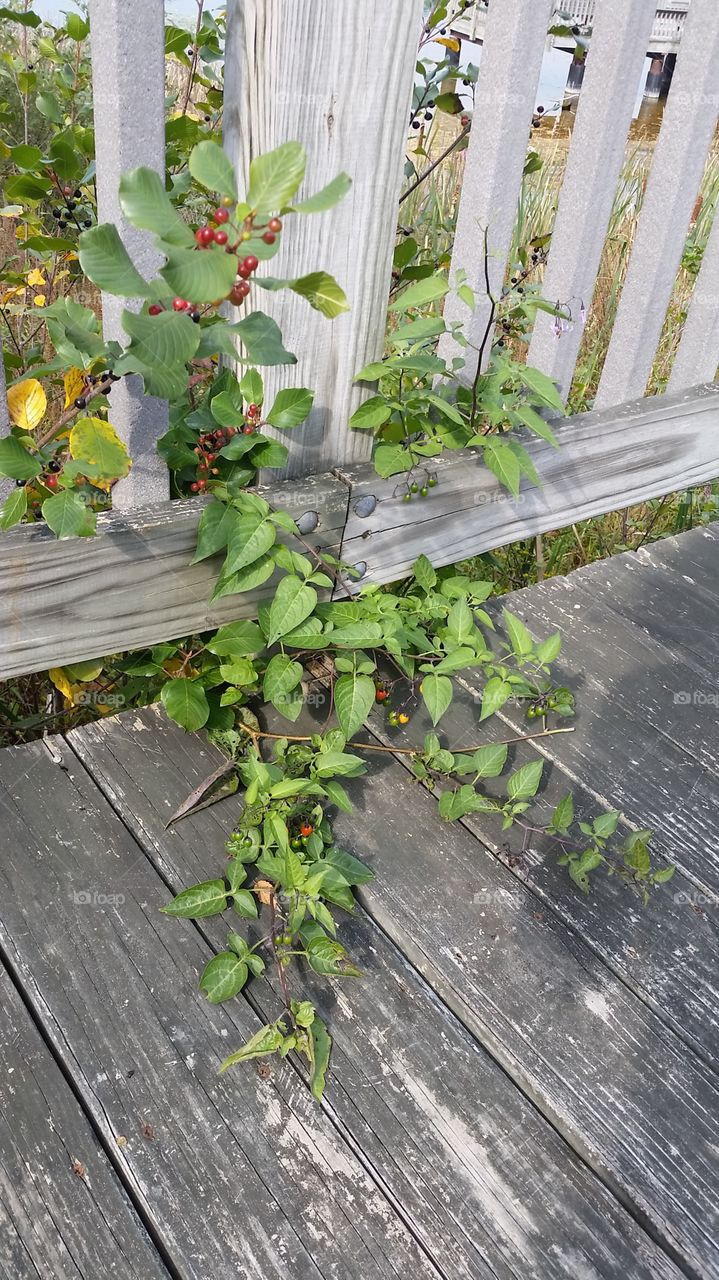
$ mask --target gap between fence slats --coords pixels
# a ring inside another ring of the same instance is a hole
[[[551,316],[538,310],[527,361],[555,380],[564,398],[568,395],[582,338],[582,327],[578,320],[581,302],[589,309],[602,256],[618,180],[625,157],[627,139],[655,16],[656,0],[603,0],[596,17],[575,124],[552,235],[550,254],[541,296],[570,306],[574,322],[572,329],[556,339]]]
[[[470,317],[466,305],[453,294],[448,297],[445,308],[446,321],[461,321],[474,351],[463,348],[447,333],[440,342],[440,355],[448,361],[459,355],[467,362],[459,376],[463,382],[472,382],[477,366],[477,353],[492,317],[492,297],[500,295],[514,227],[531,122],[553,0],[506,0],[489,8],[474,111],[475,126],[470,136],[452,258],[451,280],[463,269],[476,296],[476,306]],[[487,232],[489,296],[485,284],[485,228]],[[491,344],[486,342],[483,365],[489,356]]]
[[[701,267],[692,293],[687,316],[677,352],[675,356],[668,384],[669,392],[681,391],[700,381],[715,378],[719,364],[719,216],[715,215],[713,225],[705,249]]]
[[[644,393],[649,379],[684,248],[690,218],[719,112],[716,69],[719,62],[719,7],[714,0],[693,0],[688,15],[649,179],[634,246],[596,400],[597,408],[606,408]]]

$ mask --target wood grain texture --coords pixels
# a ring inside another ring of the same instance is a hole
[[[712,478],[719,474],[719,390],[710,384],[684,394],[631,402],[611,411],[586,413],[552,424],[561,446],[558,450],[536,439],[527,443],[544,485],[539,489],[523,484],[518,500],[511,497],[471,452],[445,457],[433,465],[439,482],[426,499],[404,503],[402,477],[384,481],[359,469],[342,472],[353,491],[342,555],[348,562],[367,561],[367,578],[381,582],[393,581],[407,572],[421,551],[436,565],[443,565],[642,500]],[[379,497],[377,508],[368,520],[354,515],[354,501],[368,493]]]
[[[366,974],[363,980],[351,985],[301,978],[332,1030],[333,1050],[325,1102],[335,1121],[359,1149],[375,1177],[400,1205],[428,1253],[452,1280],[500,1276],[520,1280],[577,1280],[577,1274],[614,1277],[628,1266],[633,1276],[673,1274],[673,1268],[595,1177],[579,1163],[563,1142],[450,1014],[371,920],[360,910],[341,925],[341,937]],[[165,829],[166,818],[223,758],[198,735],[186,735],[156,707],[88,725],[68,735],[72,746],[162,875],[177,889],[215,874],[223,859],[223,843],[239,812],[235,797]],[[262,1013],[274,1003],[274,995],[265,980],[251,983],[250,1000]],[[210,919],[199,923],[212,946],[224,946],[224,929]],[[361,826],[374,821],[372,780],[363,807]],[[361,828],[355,832],[355,850],[362,855]],[[300,721],[296,732],[309,731]]]
[[[2,1080],[2,1112],[0,1116],[0,1278],[6,1280],[168,1280],[168,1274],[136,1213],[117,1175],[5,970],[0,968],[0,1076]],[[75,1172],[76,1161],[84,1172]]]
[[[382,352],[400,184],[416,52],[421,26],[422,0],[384,0],[380,22],[372,20],[366,0],[231,0],[228,6],[224,143],[244,176],[251,159],[291,139],[303,142],[309,157],[303,194],[312,194],[344,170],[354,180],[350,193],[339,206],[325,214],[287,219],[286,242],[264,274],[293,278],[322,269],[333,274],[347,293],[352,310],[330,322],[293,293],[253,292],[252,304],[278,319],[288,347],[299,357],[297,366],[266,371],[267,397],[283,385],[305,385],[315,390],[315,405],[306,424],[283,439],[291,450],[286,474],[296,476],[369,457],[371,442],[365,433],[347,431],[347,421],[367,392],[351,383],[356,372]]]
[[[685,244],[686,234],[719,111],[717,88],[717,60],[719,56],[719,10],[714,0],[693,0],[684,26],[675,72],[656,146],[637,231],[595,403],[603,409],[645,392]]]
[[[576,323],[557,341],[551,316],[537,310],[527,361],[554,379],[565,398],[568,394],[584,330],[579,318],[580,305],[590,308],[621,167],[625,158],[627,137],[636,102],[636,87],[641,75],[656,13],[656,0],[605,0],[597,9],[565,172],[563,177],[542,290],[543,297],[568,304]],[[698,374],[676,390],[714,376],[716,367],[707,374]]]
[[[458,271],[466,271],[467,281],[475,293],[476,305],[467,323],[467,306],[453,294],[447,297],[444,314],[447,321],[461,321],[473,351],[460,346],[450,334],[443,335],[438,352],[449,363],[457,355],[467,363],[458,375],[464,383],[473,381],[477,363],[476,351],[480,348],[492,316],[492,299],[500,296],[509,251],[527,150],[527,142],[553,0],[506,0],[487,13],[484,44],[474,103],[474,115],[477,125],[470,135],[452,255],[451,277],[454,282]],[[485,282],[485,230],[487,235],[489,292]],[[488,360],[492,343],[486,342],[483,365]]]
[[[44,526],[16,529],[4,535],[0,582],[2,621],[0,628],[0,678],[150,644],[209,628],[240,617],[256,616],[259,592],[210,600],[221,562],[216,557],[191,566],[202,500],[194,499],[99,516],[97,537],[56,541]],[[297,517],[310,509],[321,512],[321,524],[310,539],[312,545],[338,549],[346,516],[347,488],[329,475],[284,485],[280,494],[274,489],[262,493]],[[274,588],[269,582],[262,591],[268,596]]]
[[[119,201],[119,185],[122,174],[141,165],[153,168],[165,178],[165,121],[164,0],[90,0],[90,15],[93,34],[92,57],[94,126],[96,140],[98,221],[116,224],[130,255],[140,272],[151,279],[162,262],[150,233],[135,228],[124,220]],[[133,375],[116,384],[112,394],[111,421],[125,442],[134,464],[129,475],[113,488],[113,505],[118,511],[169,498],[169,473],[155,446],[158,439],[167,429],[168,409],[166,402],[145,395],[141,378]],[[107,293],[102,295],[104,338],[128,344],[121,320],[124,308],[137,309],[140,305]]]
[[[397,1213],[314,1102],[305,1085],[287,1064],[274,1063],[267,1079],[255,1070],[218,1076],[220,1060],[261,1025],[245,1001],[213,1007],[197,992],[197,977],[211,953],[192,922],[179,922],[159,913],[171,893],[67,746],[56,740],[52,756],[42,743],[0,753],[3,800],[0,942],[17,978],[105,1144],[112,1151],[135,1198],[182,1280],[287,1280],[396,1280],[409,1270],[423,1280],[440,1280]]]

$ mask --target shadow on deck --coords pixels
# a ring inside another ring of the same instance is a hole
[[[318,983],[314,995],[335,1039],[325,1103],[313,1103],[302,1074],[291,1062],[217,1076],[218,1061],[279,1009],[276,993],[263,979],[228,1006],[209,1006],[196,990],[196,973],[227,938],[218,921],[177,922],[158,913],[171,892],[215,874],[239,803],[231,798],[166,830],[166,819],[218,760],[216,749],[169,724],[157,709],[110,718],[55,739],[0,753],[2,808],[0,883],[0,1073],[2,1080],[0,1277],[75,1280],[386,1278],[561,1280],[719,1278],[716,1240],[717,1062],[715,911],[719,893],[719,530],[715,525],[515,594],[511,607],[539,631],[562,629],[564,674],[578,694],[577,732],[544,740],[546,804],[572,789],[579,808],[618,807],[631,824],[655,828],[655,849],[678,868],[646,909],[614,880],[602,880],[585,900],[540,844],[523,853],[482,814],[452,826],[439,822],[435,797],[414,783],[399,757],[389,754],[355,792],[361,820],[339,819],[337,837],[378,872],[342,936],[368,976],[350,988]],[[450,745],[476,738],[476,696],[470,682],[441,727]],[[498,738],[527,730],[507,708],[492,731]],[[537,748],[519,744],[515,764]]]

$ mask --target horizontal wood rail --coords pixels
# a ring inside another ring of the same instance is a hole
[[[296,518],[308,511],[319,512],[319,526],[307,541],[340,554],[347,564],[367,563],[363,582],[385,583],[404,576],[422,551],[437,565],[445,565],[499,546],[719,477],[719,384],[707,384],[685,392],[632,402],[610,410],[579,415],[554,425],[562,447],[555,450],[536,438],[527,444],[544,483],[541,490],[526,484],[517,499],[510,498],[472,450],[443,459],[434,466],[439,482],[426,499],[401,500],[402,477],[382,481],[369,465],[337,473],[284,482],[261,491],[272,504],[287,510]],[[202,498],[100,516],[97,538],[56,541],[44,526],[15,528],[3,537],[0,570],[0,679],[171,639],[256,613],[258,602],[273,591],[272,583],[252,593],[209,602],[218,566],[213,560],[191,565]],[[376,496],[377,503],[370,516],[357,515],[358,498]]]

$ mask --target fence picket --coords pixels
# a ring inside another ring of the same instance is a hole
[[[713,226],[706,246],[702,263],[691,298],[687,317],[668,383],[668,391],[681,391],[700,382],[715,379],[719,365],[719,216],[715,216]]]
[[[527,360],[555,380],[564,398],[568,395],[582,338],[582,327],[575,319],[583,301],[588,310],[593,295],[618,180],[625,157],[626,142],[656,11],[656,0],[604,0],[597,13],[564,179],[562,185],[542,292],[545,298],[569,304],[576,322],[558,341],[551,316],[538,311]]]
[[[285,475],[295,476],[368,457],[372,446],[368,433],[347,431],[348,418],[368,392],[352,385],[353,375],[382,350],[402,165],[402,155],[407,133],[412,80],[421,25],[422,0],[385,0],[381,20],[375,20],[363,0],[229,0],[225,90],[225,145],[245,180],[251,158],[294,138],[304,144],[308,153],[306,193],[319,189],[343,169],[353,178],[352,190],[342,203],[330,212],[288,222],[287,242],[266,273],[294,277],[322,268],[335,276],[347,293],[352,310],[330,322],[292,293],[273,294],[254,290],[253,306],[279,319],[288,348],[298,353],[298,366],[267,370],[267,394],[287,385],[306,385],[315,391],[315,405],[306,424],[282,438],[291,451]]]
[[[510,247],[527,148],[527,143],[553,0],[507,0],[489,7],[475,103],[474,124],[468,148],[452,258],[451,277],[455,279],[459,269],[466,270],[469,284],[475,290],[476,306],[464,330],[474,349],[480,348],[492,316],[492,298],[500,293]],[[440,355],[448,361],[459,355],[467,361],[460,375],[463,381],[472,381],[477,367],[477,355],[461,347],[449,334],[440,343]],[[467,321],[467,307],[454,295],[448,297],[444,315],[448,321]],[[489,293],[485,284],[484,235],[487,231]],[[489,354],[490,342],[485,343],[484,364]]]
[[[596,408],[606,408],[645,393],[685,243],[690,218],[719,112],[716,69],[719,58],[719,7],[714,0],[692,0],[650,175],[633,250],[596,399]]]
[[[154,168],[164,176],[164,0],[90,0],[94,112],[97,162],[98,220],[117,223],[125,244],[140,272],[153,274],[161,260],[148,233],[131,228],[122,218],[117,189],[122,172],[140,165]],[[140,377],[125,377],[113,387],[110,420],[125,441],[133,460],[132,472],[113,489],[113,506],[122,509],[169,498],[168,468],[156,453],[156,440],[167,428],[168,415],[166,402],[143,395]],[[128,302],[103,294],[103,326],[105,337],[126,343],[127,337],[121,325],[121,312]]]

